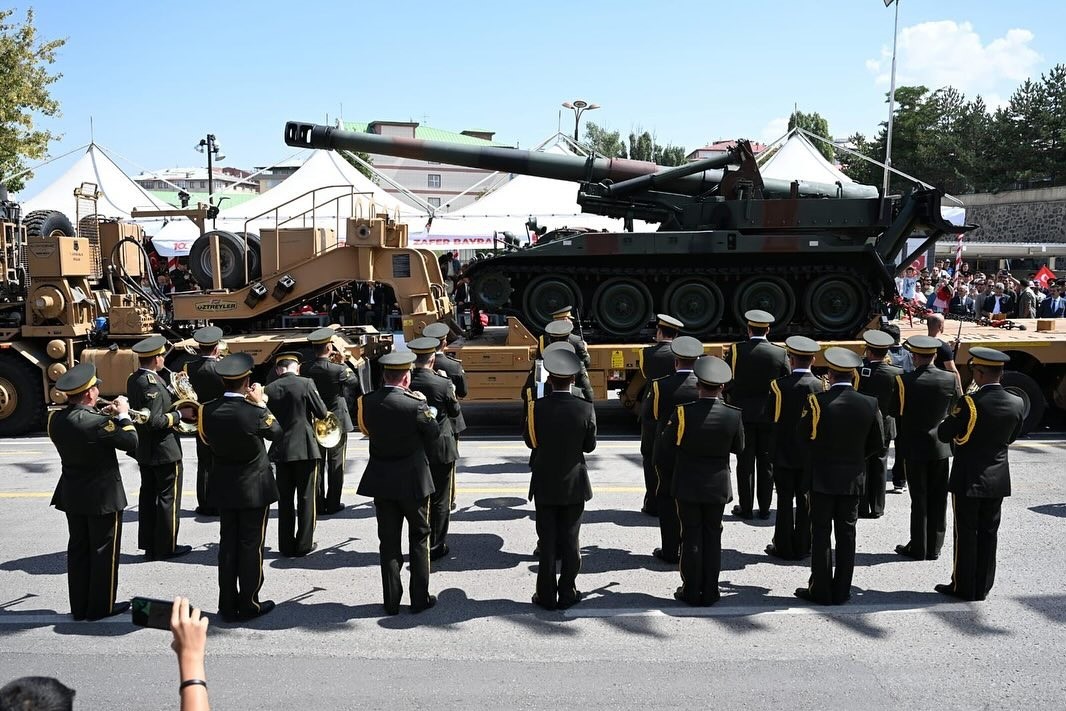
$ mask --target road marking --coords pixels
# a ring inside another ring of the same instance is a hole
[[[746,606],[672,607],[651,610],[626,608],[585,608],[575,607],[564,611],[564,616],[570,618],[646,617],[728,617],[774,615],[819,615],[834,616],[908,612],[922,612],[934,610],[938,612],[966,612],[975,609],[972,605],[965,603],[946,603],[933,605],[898,603],[884,603],[882,604],[862,604],[816,607],[791,607],[780,609],[770,609],[764,606],[750,605]]]
[[[528,485],[516,485],[512,487],[457,487],[457,493],[492,494],[507,494],[518,493],[527,494],[529,490]],[[50,498],[54,492],[46,491],[25,491],[23,492],[0,492],[0,499],[41,498]],[[645,488],[641,486],[594,486],[593,487],[595,493],[645,493]],[[197,496],[195,490],[182,490],[182,498],[189,498]],[[353,488],[344,488],[343,493],[348,494],[356,494],[357,490]],[[138,494],[138,490],[127,490],[127,494],[132,497]]]
[[[10,613],[0,617],[0,625],[13,626],[35,625],[33,626],[62,624],[93,625],[114,625],[119,624],[132,625],[130,618],[125,615],[120,615],[95,621],[76,622],[69,614],[46,614],[18,616]]]
[[[0,451],[0,456],[27,455],[36,455],[42,453],[38,450],[6,450],[1,452]]]

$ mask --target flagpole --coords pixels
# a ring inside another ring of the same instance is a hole
[[[896,81],[896,63],[899,8],[900,0],[885,0],[886,5],[895,3],[895,15],[890,83],[889,102],[889,111],[886,138],[886,149],[885,166],[883,178],[883,196],[888,196],[892,162],[891,158],[894,115],[894,97]]]

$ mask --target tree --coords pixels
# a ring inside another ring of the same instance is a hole
[[[375,184],[380,184],[379,176],[374,173],[370,168],[356,160],[352,155],[368,164],[372,165],[373,161],[370,155],[364,152],[354,152],[345,150],[340,152],[346,161]]]
[[[50,131],[36,129],[34,120],[37,115],[51,117],[59,115],[59,104],[50,94],[49,87],[63,75],[49,72],[49,68],[55,61],[56,51],[65,44],[65,39],[42,41],[38,39],[33,10],[27,10],[23,24],[13,24],[8,21],[14,10],[0,10],[0,129],[0,176],[14,175],[24,170],[27,160],[39,160],[46,155],[50,141],[58,137]],[[19,191],[32,174],[27,174],[5,180],[5,186],[12,191]]]
[[[609,131],[590,121],[586,123],[585,142],[587,146],[600,155],[611,158],[626,158],[627,154],[625,146],[618,131]]]
[[[828,161],[834,161],[835,153],[832,143],[832,137],[829,131],[828,121],[817,112],[808,114],[797,110],[791,114],[788,124],[788,130],[798,127],[827,140],[824,141],[814,140],[811,141]]]
[[[668,145],[664,146],[657,146],[657,156],[656,163],[663,166],[678,166],[686,163],[687,153],[684,147],[680,146]]]

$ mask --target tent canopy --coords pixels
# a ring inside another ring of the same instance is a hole
[[[786,180],[805,180],[832,184],[837,182],[850,183],[854,181],[830,163],[812,142],[797,131],[793,131],[786,141],[759,166],[762,177]]]

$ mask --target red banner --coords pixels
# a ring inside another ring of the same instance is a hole
[[[1056,279],[1056,274],[1045,265],[1036,273],[1034,280],[1035,282],[1039,283],[1042,289],[1046,289],[1049,281]]]

